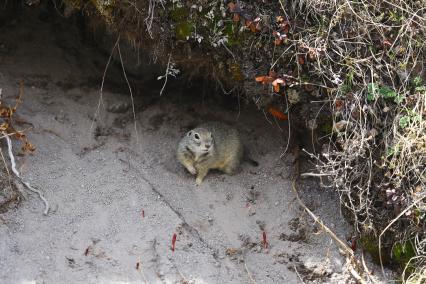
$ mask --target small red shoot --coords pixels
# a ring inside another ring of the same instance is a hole
[[[263,237],[262,235],[263,240],[262,238],[262,243],[264,247],[264,249],[267,249],[268,247],[267,236],[265,231],[263,231]]]
[[[175,232],[172,238],[172,244],[171,248],[174,253],[175,247],[176,240],[177,236]]]
[[[90,253],[89,252],[90,247],[87,247],[84,253],[85,257],[86,256]]]
[[[137,262],[136,265],[136,270],[139,270],[140,266],[140,262]]]
[[[141,217],[144,218],[145,216],[143,208],[141,211]]]
[[[351,249],[354,251],[356,251],[357,247],[356,239],[354,237],[351,242]]]

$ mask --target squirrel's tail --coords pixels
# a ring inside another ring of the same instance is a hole
[[[244,144],[244,151],[243,158],[243,162],[246,162],[256,167],[259,166],[259,163],[253,159],[251,157],[250,152],[246,146]]]
[[[253,166],[255,167],[259,166],[259,163],[256,161],[250,158],[245,158],[245,162],[247,162]]]

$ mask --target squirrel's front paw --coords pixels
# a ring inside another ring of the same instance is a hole
[[[203,180],[202,178],[198,177],[196,179],[196,184],[197,186],[201,185],[201,184]]]
[[[197,170],[193,167],[187,167],[187,169],[192,175],[196,175],[197,174]]]

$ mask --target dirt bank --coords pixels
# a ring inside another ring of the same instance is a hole
[[[62,27],[39,19],[38,14],[31,10],[15,21],[1,28],[0,83],[4,96],[12,98],[16,95],[20,79],[25,83],[23,102],[18,111],[19,119],[28,122],[21,127],[28,128],[28,138],[38,148],[34,154],[18,158],[18,166],[24,178],[43,192],[52,207],[48,215],[43,215],[43,203],[32,193],[18,206],[0,215],[0,277],[2,283],[136,283],[144,282],[153,283],[255,283],[299,283],[301,277],[305,282],[334,283],[349,279],[344,267],[345,261],[329,237],[320,231],[298,205],[290,185],[293,156],[283,153],[288,139],[286,130],[268,122],[262,114],[249,107],[232,110],[211,106],[207,99],[187,99],[186,93],[170,85],[165,94],[159,98],[160,85],[133,83],[136,109],[136,121],[130,109],[117,113],[106,111],[110,106],[131,101],[124,80],[118,88],[106,87],[98,116],[99,88],[107,58],[92,47],[83,45],[78,39],[78,32],[69,29],[67,34],[54,32]],[[261,165],[256,168],[244,163],[240,172],[232,177],[217,173],[209,174],[202,186],[196,188],[194,180],[176,161],[174,153],[178,140],[191,126],[209,119],[223,120],[236,125],[253,156]],[[303,198],[310,208],[330,225],[344,239],[350,231],[339,212],[335,198],[312,181],[304,183]],[[112,64],[107,77],[121,78],[121,70]],[[176,250],[172,252],[170,247],[173,233],[177,233]],[[263,230],[270,245],[265,249],[261,242]]]

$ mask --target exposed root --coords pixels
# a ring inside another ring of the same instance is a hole
[[[102,104],[103,104],[103,89],[105,81],[106,74],[112,59],[113,55],[113,54],[119,43],[120,37],[120,33],[117,37],[117,39],[111,51],[106,65],[104,71],[102,78],[102,81],[99,93],[99,97],[96,112],[95,110],[95,115],[92,122],[90,127],[90,131],[93,129],[94,125],[94,124],[100,113],[100,109]]]
[[[304,284],[304,282],[302,278],[297,269],[295,264],[293,264],[293,268],[301,282],[302,283]]]
[[[12,171],[18,179],[28,190],[37,194],[38,194],[39,198],[44,202],[45,208],[44,212],[42,214],[47,215],[49,211],[49,204],[48,202],[41,192],[33,187],[20,176],[20,174],[16,168],[16,164],[14,156],[12,150],[12,143],[10,138],[9,135],[3,133],[5,139],[6,139],[8,147],[8,152],[11,164]]]
[[[128,86],[131,99],[132,109],[133,116],[134,122],[134,128],[136,137],[136,141],[138,144],[139,140],[139,137],[137,129],[136,113],[135,110],[134,98],[131,86],[127,77],[127,76],[124,65],[120,49],[119,40],[118,38],[117,44],[117,48],[119,56],[122,69],[124,78],[125,78],[127,85]]]

